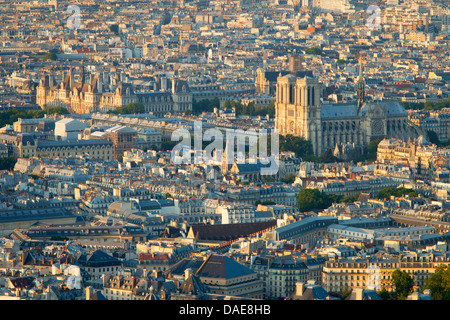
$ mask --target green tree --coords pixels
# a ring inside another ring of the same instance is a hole
[[[308,140],[306,140],[302,137],[295,136],[290,134],[284,135],[286,136],[280,135],[279,138],[279,145],[280,151],[290,151],[295,153],[297,157],[314,157],[312,142]]]
[[[270,200],[266,200],[262,201],[261,200],[257,200],[255,203],[255,206],[259,205],[257,204],[266,205],[274,205],[277,203],[275,202]]]
[[[294,174],[290,174],[288,175],[281,180],[285,183],[290,184],[291,184],[295,182],[296,176]]]
[[[161,141],[161,146],[160,150],[163,151],[169,151],[173,149],[177,143],[176,141],[163,141],[162,143]]]
[[[110,26],[109,29],[114,33],[117,35],[119,34],[119,28],[118,24],[114,24]]]
[[[362,156],[352,159],[352,160],[356,162],[365,161],[375,161],[377,158],[377,152],[378,144],[383,140],[381,139],[377,139],[370,141],[365,152]]]
[[[403,106],[406,109],[419,110],[423,110],[432,111],[441,110],[444,108],[449,108],[450,106],[450,98],[446,99],[448,100],[443,100],[436,102],[426,101],[428,102],[422,103],[418,103],[406,102],[402,101],[400,102]]]
[[[207,99],[205,99],[198,101],[194,100],[193,98],[192,107],[192,112],[194,115],[198,115],[202,113],[203,112],[213,112],[215,107],[216,108],[220,108],[220,100],[217,98],[215,98],[211,100]]]
[[[326,149],[328,150],[324,151],[320,157],[320,161],[323,162],[327,163],[336,162],[342,162],[343,160],[336,157],[335,157],[331,151],[332,150]]]
[[[237,116],[241,115],[256,116],[264,116],[268,115],[272,117],[275,115],[275,100],[271,100],[268,106],[256,107],[253,102],[246,105],[232,100],[228,100],[223,104],[223,108],[234,108]]]
[[[431,289],[431,295],[434,300],[450,300],[450,266],[440,265],[436,268],[435,272],[429,276],[425,281],[425,285],[424,285],[423,289]]]
[[[0,126],[4,126],[8,124],[12,124],[20,118],[25,119],[31,119],[42,118],[46,114],[67,114],[69,113],[67,109],[63,107],[58,106],[56,107],[47,108],[40,110],[29,110],[27,111],[14,109],[0,112]]]
[[[13,170],[15,165],[17,161],[17,158],[12,156],[8,157],[4,157],[0,158],[0,170],[6,170],[10,171]]]
[[[301,189],[296,197],[298,209],[302,212],[304,212],[316,209],[317,210],[322,210],[327,208],[331,206],[334,202],[338,202],[340,200],[340,196],[327,194],[316,189]]]
[[[417,197],[418,193],[411,189],[400,187],[401,188],[387,187],[389,188],[384,188],[379,191],[377,197],[377,198],[381,200],[384,199],[390,199],[391,196],[400,197],[407,195],[411,197]]]
[[[113,114],[121,115],[126,114],[141,114],[146,112],[145,107],[142,103],[138,102],[131,102],[124,106],[113,110],[109,110],[108,113]]]
[[[341,294],[340,295],[341,299],[344,300],[352,293],[352,288],[351,288],[346,285],[345,286]]]
[[[428,130],[427,133],[429,140],[432,144],[434,144],[438,146],[440,146],[441,143],[437,134],[435,131]]]
[[[381,299],[386,300],[391,300],[392,298],[390,292],[388,292],[386,288],[382,288],[378,293],[378,295],[379,295]]]
[[[310,47],[305,50],[305,51],[307,54],[320,55],[322,54],[322,50],[320,48],[313,46],[314,47]]]
[[[44,111],[47,114],[69,114],[69,110],[64,107],[60,106],[57,106],[53,107],[45,108]]]
[[[275,115],[275,104],[276,100],[271,100],[267,109],[267,113],[270,117],[274,117]]]
[[[340,200],[341,203],[353,203],[357,201],[361,193],[362,192],[360,192],[356,193],[356,194],[352,196],[348,196],[344,197],[341,199]]]
[[[164,14],[162,19],[161,22],[162,25],[166,25],[170,23],[172,18],[171,14],[167,11],[165,9]]]
[[[377,151],[378,145],[382,140],[383,139],[376,139],[369,142],[367,150],[370,157],[375,160],[376,158]]]
[[[44,56],[43,61],[46,62],[48,60],[57,60],[57,56],[56,54],[51,52],[47,52]]]
[[[413,289],[413,280],[409,274],[405,271],[396,270],[394,271],[393,271],[391,276],[392,278],[392,282],[395,289],[395,292],[397,296],[397,299],[402,300],[406,300],[407,296],[411,294]]]

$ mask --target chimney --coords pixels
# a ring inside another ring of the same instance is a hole
[[[304,286],[303,282],[296,282],[296,296],[302,296],[304,291]]]
[[[94,294],[94,290],[92,286],[88,286],[87,288],[86,286],[85,292],[86,300],[91,300]]]
[[[363,300],[364,289],[362,288],[359,288],[355,289],[355,300]]]
[[[105,287],[107,283],[107,278],[106,274],[103,273],[101,277],[102,277],[102,281],[103,287]]]

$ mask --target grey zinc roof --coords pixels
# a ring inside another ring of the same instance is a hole
[[[139,205],[142,210],[144,210],[161,209],[161,206],[159,202],[155,200],[148,200],[146,201],[141,201],[140,200]]]
[[[170,267],[169,270],[172,275],[175,275],[182,276],[186,269],[192,269],[194,272],[198,270],[202,265],[204,261],[202,260],[192,259],[188,259],[184,258],[186,259],[181,260],[175,264]]]
[[[299,261],[295,261],[292,259],[285,259],[277,258],[270,264],[270,268],[273,269],[280,269],[289,270],[296,269],[298,270],[307,268],[306,264],[302,261],[298,260]]]
[[[109,141],[105,139],[94,139],[92,140],[88,140],[66,141],[38,141],[37,144],[37,148],[58,147],[71,147],[80,146],[80,147],[89,145],[93,146],[98,145],[112,145],[112,142]]]
[[[54,219],[58,219],[66,217],[75,217],[71,212],[64,208],[46,208],[44,209],[24,209],[10,210],[4,211],[0,213],[0,223],[4,223],[18,221],[41,220]]]
[[[256,273],[250,269],[230,258],[225,256],[216,255],[212,255],[206,262],[197,272],[197,276],[202,277],[216,278],[220,278],[229,279],[243,276]]]
[[[341,118],[356,117],[358,116],[357,112],[357,108],[355,104],[323,104],[321,110],[321,119]]]
[[[400,103],[395,101],[389,101],[384,104],[381,104],[384,106],[388,116],[391,115],[407,115],[408,113]]]
[[[388,116],[393,115],[407,115],[408,113],[400,103],[396,101],[385,101],[387,102],[366,103],[363,106],[360,111],[360,115],[363,116],[367,116],[369,109],[374,107],[378,104],[386,111],[386,115]]]
[[[323,287],[319,285],[314,285],[308,284],[306,285],[305,286],[305,293],[304,291],[302,298],[301,296],[301,300],[326,300],[330,299],[331,300],[335,300],[329,294]]]
[[[98,267],[116,265],[121,265],[121,261],[116,258],[106,253],[101,250],[97,250],[91,255],[82,254],[77,261],[79,263],[83,266],[94,267]]]
[[[312,223],[324,222],[327,225],[338,222],[338,219],[334,217],[328,216],[318,216],[316,217],[308,217],[296,222],[291,223],[284,226],[279,227],[275,229],[278,233],[289,232],[295,229],[300,228],[309,224]]]
[[[289,73],[288,71],[266,71],[264,74],[266,79],[271,82],[275,82],[280,75],[280,73],[282,77],[283,76]]]
[[[239,173],[249,173],[260,172],[261,168],[268,167],[270,166],[267,164],[265,165],[259,162],[257,163],[236,163],[237,167],[238,167]]]

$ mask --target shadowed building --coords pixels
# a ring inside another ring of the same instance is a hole
[[[186,276],[186,281],[190,280],[183,286],[184,294],[188,294],[190,290],[198,295],[197,297],[191,297],[191,299],[200,299],[205,295],[222,295],[253,299],[263,299],[263,280],[259,279],[258,274],[254,271],[250,269],[231,258],[220,255],[211,254],[203,260],[189,259],[184,259],[172,267],[168,272],[171,277],[180,279]],[[191,275],[195,276],[190,279]]]

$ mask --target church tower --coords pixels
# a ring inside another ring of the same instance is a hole
[[[319,155],[323,152],[321,122],[321,103],[320,99],[321,93],[321,86],[316,79],[308,77],[302,78],[289,74],[277,79],[276,102],[275,108],[276,110],[276,127],[281,135],[285,135],[289,134],[301,137],[307,140],[310,140],[313,146],[314,154]]]

